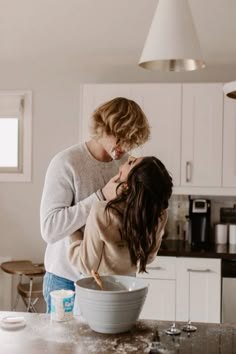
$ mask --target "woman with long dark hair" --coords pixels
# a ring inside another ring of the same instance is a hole
[[[153,261],[159,249],[164,232],[164,228],[167,220],[167,211],[169,198],[171,197],[173,184],[172,179],[162,162],[155,157],[144,157],[139,158],[129,157],[128,161],[121,166],[119,176],[120,182],[117,188],[117,197],[110,201],[100,201],[93,205],[86,223],[84,234],[79,231],[70,236],[71,242],[69,257],[73,265],[83,274],[90,274],[92,269],[103,274],[115,274],[126,275],[134,273],[146,271],[146,264]]]

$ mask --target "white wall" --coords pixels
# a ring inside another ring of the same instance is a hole
[[[63,82],[52,79],[38,76],[33,81],[31,76],[27,78],[27,74],[23,77],[18,77],[14,79],[11,74],[11,85],[9,82],[9,78],[2,80],[0,89],[28,88],[33,90],[33,144],[32,179],[32,183],[0,183],[0,223],[1,227],[0,252],[2,256],[9,256],[13,258],[28,258],[37,261],[42,261],[45,247],[44,243],[40,236],[39,223],[39,206],[45,172],[50,159],[58,150],[62,149],[71,144],[75,143],[77,139],[77,132],[78,90]]]

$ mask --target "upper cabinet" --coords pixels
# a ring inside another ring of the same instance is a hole
[[[223,144],[224,142],[223,149],[223,187],[236,187],[236,100],[226,97],[224,99],[224,127]]]
[[[182,147],[181,170],[181,186],[208,187],[221,187],[222,155],[223,113],[223,96],[221,84],[183,84],[182,127]]]
[[[163,162],[173,177],[175,194],[204,195],[236,195],[236,100],[224,98],[223,93],[223,84],[215,83],[179,84],[155,84],[86,84],[81,87],[80,127],[79,136],[80,140],[85,140],[89,138],[89,122],[94,109],[101,104],[115,97],[122,96],[136,101],[143,109],[149,121],[151,128],[151,137],[149,141],[131,153],[138,155],[155,155]]]
[[[153,155],[159,158],[165,165],[172,176],[175,185],[180,185],[180,160],[181,146],[180,142],[181,130],[181,96],[182,92],[181,85],[177,84],[138,84],[133,86],[134,100],[139,103],[148,118],[151,129],[151,137],[147,143],[145,143],[142,149],[142,155]]]

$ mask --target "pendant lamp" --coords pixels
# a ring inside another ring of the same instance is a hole
[[[191,13],[188,2],[187,0],[159,0],[158,4],[140,59],[139,64],[143,68],[152,70],[171,71],[179,72],[180,71],[191,71],[206,67],[202,57],[199,41],[196,32]]]
[[[232,82],[227,83],[223,86],[223,90],[226,96],[230,98],[236,99],[236,81],[232,81]]]

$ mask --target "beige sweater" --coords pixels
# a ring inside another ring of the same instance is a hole
[[[106,216],[105,211],[106,201],[98,201],[92,207],[85,228],[84,235],[79,230],[70,236],[71,243],[69,251],[69,258],[72,264],[83,274],[90,274],[92,268],[102,274],[109,274],[128,275],[137,272],[137,267],[131,263],[129,250],[125,241],[121,240],[120,231],[121,219],[114,210],[109,210],[110,219]],[[157,237],[157,243],[156,248],[150,256],[149,255],[148,263],[150,263],[154,260],[159,249],[164,232],[164,228],[167,220],[167,211],[165,211],[159,222],[159,225],[156,237]]]

